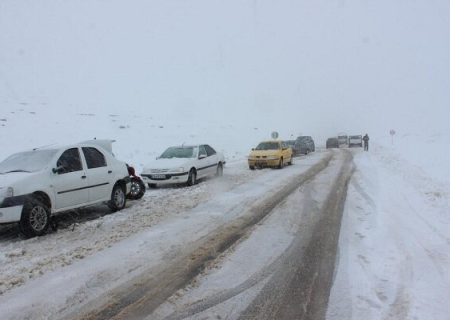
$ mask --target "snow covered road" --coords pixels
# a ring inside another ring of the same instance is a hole
[[[165,188],[148,191],[142,201],[130,202],[126,210],[112,215],[104,207],[94,207],[60,217],[60,230],[42,237],[26,240],[20,239],[14,229],[3,226],[0,232],[0,313],[3,319],[225,319],[429,319],[446,320],[450,309],[446,303],[450,297],[450,246],[449,187],[433,180],[421,170],[384,148],[376,146],[368,153],[352,148],[355,171],[345,191],[350,168],[346,150],[319,152],[297,160],[294,165],[280,170],[248,170],[245,161],[236,161],[229,164],[222,179],[210,179],[190,188]],[[344,215],[339,236],[340,212]],[[342,201],[346,194],[345,207]]]
[[[188,247],[220,226],[237,218],[253,206],[274,194],[318,163],[323,167],[329,159],[331,153],[325,152],[302,158],[293,165],[282,170],[273,170],[249,171],[243,162],[232,164],[225,172],[224,180],[215,179],[204,182],[193,188],[172,188],[150,191],[142,202],[116,214],[85,222],[43,237],[23,241],[9,240],[1,243],[3,252],[17,252],[14,254],[4,255],[2,262],[4,282],[10,279],[7,275],[21,276],[21,282],[11,284],[8,290],[0,298],[0,311],[8,319],[22,319],[25,315],[35,319],[62,318],[95,299],[100,305],[103,299],[109,299],[102,294],[121,286],[152,268],[166,268],[164,263],[190,254]],[[39,270],[34,278],[28,275],[33,266],[37,266]],[[47,298],[48,293],[53,293],[51,300]]]

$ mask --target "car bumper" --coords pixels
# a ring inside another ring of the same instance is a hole
[[[274,167],[279,165],[280,160],[278,159],[250,159],[248,161],[248,165],[252,167]]]
[[[349,143],[349,147],[362,147],[362,143],[358,143],[360,142],[356,143]]]
[[[188,176],[189,176],[188,172],[184,172],[186,173],[167,173],[159,175],[151,174],[143,174],[141,175],[144,182],[144,183],[149,184],[167,185],[172,184],[177,184],[186,183],[188,180]]]
[[[23,205],[19,205],[15,206],[8,207],[2,208],[0,208],[0,224],[5,223],[17,222],[20,221],[22,212]]]

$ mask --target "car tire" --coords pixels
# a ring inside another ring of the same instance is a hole
[[[195,169],[192,168],[189,172],[187,184],[188,186],[192,186],[196,184],[197,180],[197,175]]]
[[[123,186],[118,183],[117,182],[113,188],[111,195],[111,199],[108,203],[108,205],[112,212],[120,211],[121,210],[125,207],[126,203],[126,196],[125,191]]]
[[[280,163],[279,161],[278,169],[282,169],[284,165],[283,158],[280,158]]]
[[[222,163],[218,163],[217,167],[216,176],[218,177],[222,177],[223,175],[223,167]]]
[[[50,210],[40,199],[35,197],[31,197],[30,199],[26,200],[22,210],[22,214],[21,219],[19,223],[19,228],[21,232],[25,237],[29,238],[45,234],[50,224]]]
[[[251,170],[255,170],[255,166],[249,166],[250,171]]]
[[[135,177],[131,177],[131,185],[130,192],[127,196],[128,199],[135,200],[142,198],[145,193],[145,185],[143,181],[139,178]]]

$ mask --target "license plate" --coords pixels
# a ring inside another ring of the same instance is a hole
[[[151,176],[151,178],[156,180],[161,179],[166,179],[166,175],[162,174],[155,174]]]

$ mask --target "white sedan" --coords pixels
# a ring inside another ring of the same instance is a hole
[[[68,146],[44,148],[14,154],[0,163],[0,224],[18,222],[21,232],[28,237],[43,235],[49,227],[51,215],[56,213],[99,203],[106,202],[113,211],[120,210],[125,207],[126,197],[130,189],[130,180],[126,164],[116,159],[112,153],[111,140],[94,140]]]
[[[222,176],[225,163],[224,156],[220,153],[216,152],[212,147],[206,144],[200,145],[180,146],[170,147],[164,151],[161,156],[154,161],[145,166],[141,175],[145,183],[152,187],[159,185],[176,184],[186,184],[190,186],[196,184],[198,179],[210,176]]]

